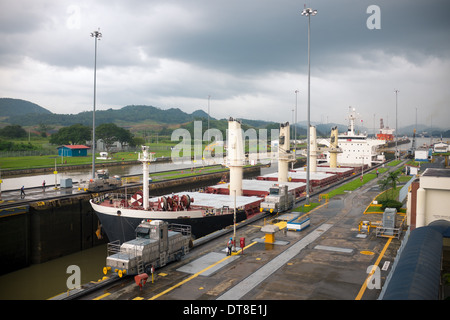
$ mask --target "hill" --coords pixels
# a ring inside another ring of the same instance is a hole
[[[40,114],[44,115],[53,114],[50,111],[34,103],[25,100],[9,98],[0,98],[0,117],[22,116],[28,114]]]
[[[96,111],[96,125],[107,123],[125,123],[131,125],[148,121],[169,125],[170,124],[179,124],[189,122],[199,117],[208,117],[205,112],[198,110],[190,114],[184,112],[178,108],[174,108],[163,110],[152,106],[138,105],[129,105],[117,110],[112,109]],[[76,114],[67,114],[39,113],[29,114],[31,113],[9,115],[9,119],[5,119],[4,122],[8,122],[12,124],[17,124],[23,126],[32,126],[40,123],[55,126],[69,126],[75,124],[82,124],[88,126],[92,126],[92,111],[86,111]]]
[[[208,114],[202,110],[197,110],[189,114],[177,108],[161,109],[153,106],[143,105],[129,105],[118,109],[100,110],[96,111],[96,125],[107,123],[114,123],[120,127],[124,127],[133,132],[137,131],[167,133],[178,127],[185,125],[190,129],[189,123],[195,120],[208,118]],[[34,103],[20,99],[0,98],[0,112],[1,126],[10,125],[16,125],[34,127],[38,125],[44,125],[56,128],[63,126],[70,126],[74,124],[82,124],[86,126],[92,126],[92,111],[86,111],[75,114],[55,114],[44,108]],[[244,119],[240,119],[243,125],[248,127],[274,129],[279,128],[279,122]],[[316,124],[318,136],[322,136],[329,137],[331,127],[338,125],[340,133],[347,131],[346,125],[332,123],[326,124]],[[223,130],[227,119],[217,120],[211,117],[210,120],[210,127]],[[306,122],[299,122],[297,125],[297,136],[306,136]],[[412,135],[413,129],[411,126],[400,129],[400,134]],[[438,128],[427,128],[429,132],[433,132],[433,135],[438,136],[444,132]],[[357,127],[357,130],[364,132],[371,132],[371,129]],[[425,126],[422,128],[419,124],[417,132],[420,133]],[[445,131],[444,136],[449,134]],[[205,129],[207,125],[205,122]]]

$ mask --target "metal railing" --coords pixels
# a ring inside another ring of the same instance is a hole
[[[108,257],[114,254],[116,254],[120,252],[120,240],[116,240],[107,244],[107,255]]]
[[[175,224],[169,224],[168,229],[175,232],[179,232],[183,235],[186,236],[190,236],[191,234],[191,225]]]
[[[381,226],[376,227],[376,236],[379,237],[391,237],[399,239],[402,235],[405,223],[406,217],[404,217],[401,222],[399,226],[400,227],[393,228],[389,228]]]

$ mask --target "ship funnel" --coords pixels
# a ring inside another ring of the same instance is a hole
[[[245,159],[243,143],[243,137],[241,127],[241,123],[237,120],[229,117],[228,126],[227,151],[227,165],[230,169],[230,196],[242,196],[242,187],[243,171],[243,167],[245,163]]]
[[[295,154],[291,153],[290,146],[290,127],[289,122],[280,124],[279,146],[278,151],[278,182],[288,182],[288,173],[289,163],[295,161]]]

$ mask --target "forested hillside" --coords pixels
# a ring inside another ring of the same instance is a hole
[[[0,98],[0,117],[5,117],[20,116],[28,114],[40,114],[47,115],[52,113],[50,111],[34,103],[25,100],[8,98]]]
[[[32,126],[38,124],[42,124],[56,126],[69,126],[75,124],[92,125],[92,111],[86,111],[75,114],[55,114],[37,105],[27,101],[16,99],[0,98],[0,117],[4,117],[3,122],[11,124],[15,124],[23,126]],[[207,114],[203,110],[198,110],[190,114],[184,112],[177,108],[173,108],[165,110],[151,106],[137,105],[131,105],[115,110],[111,109],[105,110],[96,110],[96,124],[113,123],[122,122],[137,123],[150,120],[156,123],[167,124],[180,124],[192,121],[196,118],[203,117],[207,118]]]

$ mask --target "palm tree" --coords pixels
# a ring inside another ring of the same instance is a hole
[[[392,188],[392,192],[391,193],[393,197],[393,193],[395,189],[396,191],[397,184],[399,181],[399,179],[400,171],[395,171],[393,172],[389,172],[387,179],[389,184],[390,184]]]
[[[379,186],[381,191],[384,191],[388,189],[390,182],[389,177],[386,178],[378,181]],[[386,195],[385,194],[385,199],[388,200],[388,196]]]

